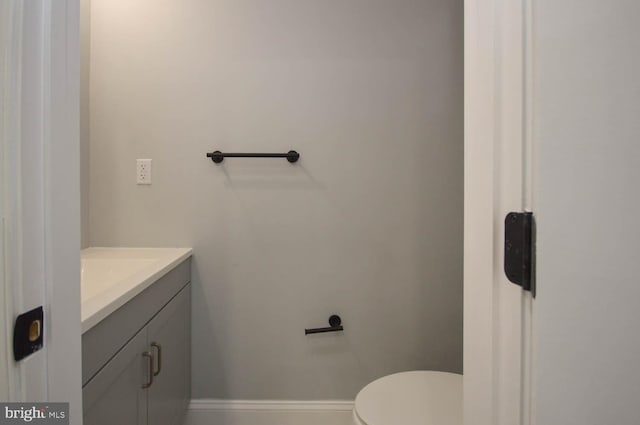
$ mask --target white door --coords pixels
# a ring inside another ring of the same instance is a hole
[[[14,320],[20,314],[45,304],[44,199],[44,155],[45,119],[44,114],[45,94],[42,80],[45,73],[45,28],[41,23],[44,18],[44,9],[41,2],[24,2],[8,1],[5,5],[8,37],[5,44],[6,54],[4,64],[5,71],[4,90],[7,96],[3,100],[6,116],[6,138],[3,142],[5,165],[5,184],[6,222],[5,247],[6,271],[5,280],[7,292],[6,304],[10,347]],[[46,401],[46,380],[47,348],[15,363],[12,354],[9,370],[13,377],[10,382],[12,386],[10,398],[15,401]],[[46,337],[48,320],[45,316],[44,329]]]
[[[536,209],[538,228],[538,295],[534,303],[535,337],[534,391],[536,425],[598,425],[602,424],[635,425],[640,424],[640,304],[640,279],[637,267],[640,263],[640,193],[640,27],[637,22],[640,11],[640,3],[632,0],[597,1],[593,0],[535,0],[533,9],[534,35],[534,138],[536,146]]]
[[[79,93],[78,0],[3,0],[0,4],[0,85],[1,189],[3,255],[0,259],[2,275],[0,279],[2,340],[1,348],[2,400],[29,402],[71,402],[71,424],[81,424],[80,331],[79,260]],[[44,348],[20,361],[14,361],[11,348],[13,323],[18,315],[39,306],[44,307]]]
[[[636,224],[640,206],[634,185],[640,181],[640,28],[636,23],[640,8],[638,1],[544,0],[513,2],[506,0],[466,0],[465,5],[466,126],[465,143],[465,425],[535,424],[540,425],[637,425],[640,421],[640,368],[636,367],[640,352],[640,307],[640,287],[635,266],[640,261],[640,230]],[[537,225],[537,299],[505,281],[502,262],[505,207],[515,211],[533,210]]]
[[[0,400],[8,400],[10,391],[9,380],[9,354],[8,337],[9,321],[7,315],[7,289],[5,285],[4,247],[5,235],[4,227],[5,225],[5,196],[4,149],[6,137],[6,125],[9,121],[6,115],[6,102],[0,100],[0,139],[2,143],[0,146]],[[8,3],[2,2],[0,5],[0,57],[5,58],[8,45],[9,31],[8,32],[9,16],[7,9]],[[5,77],[7,68],[4,59],[0,64],[0,81],[5,81]],[[0,85],[0,99],[6,99],[7,95],[4,85]]]

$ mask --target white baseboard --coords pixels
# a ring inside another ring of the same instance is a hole
[[[195,399],[191,401],[186,414],[184,425],[353,425],[352,417],[353,401],[302,401],[244,400]]]

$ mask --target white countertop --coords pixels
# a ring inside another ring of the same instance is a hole
[[[192,248],[96,248],[85,249],[81,251],[81,311],[82,333],[86,332],[120,307],[144,290],[179,264],[192,255]]]

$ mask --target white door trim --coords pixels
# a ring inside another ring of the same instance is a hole
[[[13,321],[22,305],[21,251],[21,204],[20,189],[21,185],[22,89],[22,58],[24,6],[22,2],[14,0],[8,0],[2,3],[2,35],[1,39],[2,63],[1,75],[2,79],[2,164],[2,200],[3,288],[2,322],[3,326],[3,375],[6,375],[6,400],[19,401],[25,399],[24,372],[13,362],[12,343],[12,329]]]
[[[48,309],[47,318],[50,325],[48,334],[45,342],[48,346],[47,371],[48,397],[50,401],[70,402],[70,412],[71,424],[82,424],[80,284],[80,156],[79,152],[80,48],[79,34],[80,22],[80,0],[43,0],[50,25],[46,59],[47,75],[45,86],[45,111],[44,174],[45,238],[44,251],[46,266],[46,278],[45,287]]]
[[[10,374],[10,360],[11,356],[9,340],[10,330],[10,318],[9,311],[10,305],[8,301],[9,293],[6,285],[5,270],[5,230],[6,202],[5,198],[7,177],[5,162],[7,146],[11,131],[15,130],[9,113],[14,110],[9,106],[13,97],[11,93],[14,87],[11,83],[11,76],[9,72],[9,60],[15,40],[14,33],[14,23],[12,19],[14,4],[12,0],[0,2],[0,180],[1,184],[0,189],[0,298],[1,302],[0,309],[0,400],[8,400],[14,386],[11,381]]]
[[[3,239],[4,263],[3,329],[2,335],[5,348],[11,345],[12,325],[17,315],[42,304],[45,311],[45,348],[17,363],[3,356],[4,369],[9,374],[7,399],[14,401],[70,401],[71,424],[82,423],[81,392],[80,269],[79,162],[79,0],[35,0],[28,2],[4,0],[1,7],[2,97],[0,115],[2,120],[3,184],[2,196],[6,225]]]
[[[523,211],[530,206],[529,154],[528,133],[528,70],[530,66],[528,40],[529,1],[515,2],[508,0],[465,0],[465,179],[464,296],[464,415],[466,425],[530,425],[530,394],[524,390],[529,387],[530,353],[530,319],[527,315],[530,308],[530,295],[507,281],[503,271],[503,246],[504,218],[509,211]]]

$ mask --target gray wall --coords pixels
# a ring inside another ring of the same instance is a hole
[[[637,185],[640,180],[640,103],[640,56],[640,28],[637,24],[640,8],[638,1],[618,0],[606,2],[591,0],[535,1],[535,140],[539,148],[538,161],[538,296],[534,304],[537,334],[536,373],[536,423],[540,425],[638,424],[640,392],[640,340],[638,336],[640,287],[638,283],[638,252],[640,204]]]
[[[91,54],[90,241],[93,246],[193,246],[195,254],[193,265],[193,397],[253,399],[351,399],[366,382],[389,373],[413,369],[462,370],[462,260],[463,126],[462,0],[348,0],[344,1],[254,0],[92,0]],[[215,149],[226,151],[299,151],[303,158],[294,166],[283,160],[230,159],[216,166],[204,154]],[[342,315],[345,333],[304,337],[304,327],[324,326],[330,313]],[[135,158],[153,158],[153,185],[137,186],[135,182]]]

